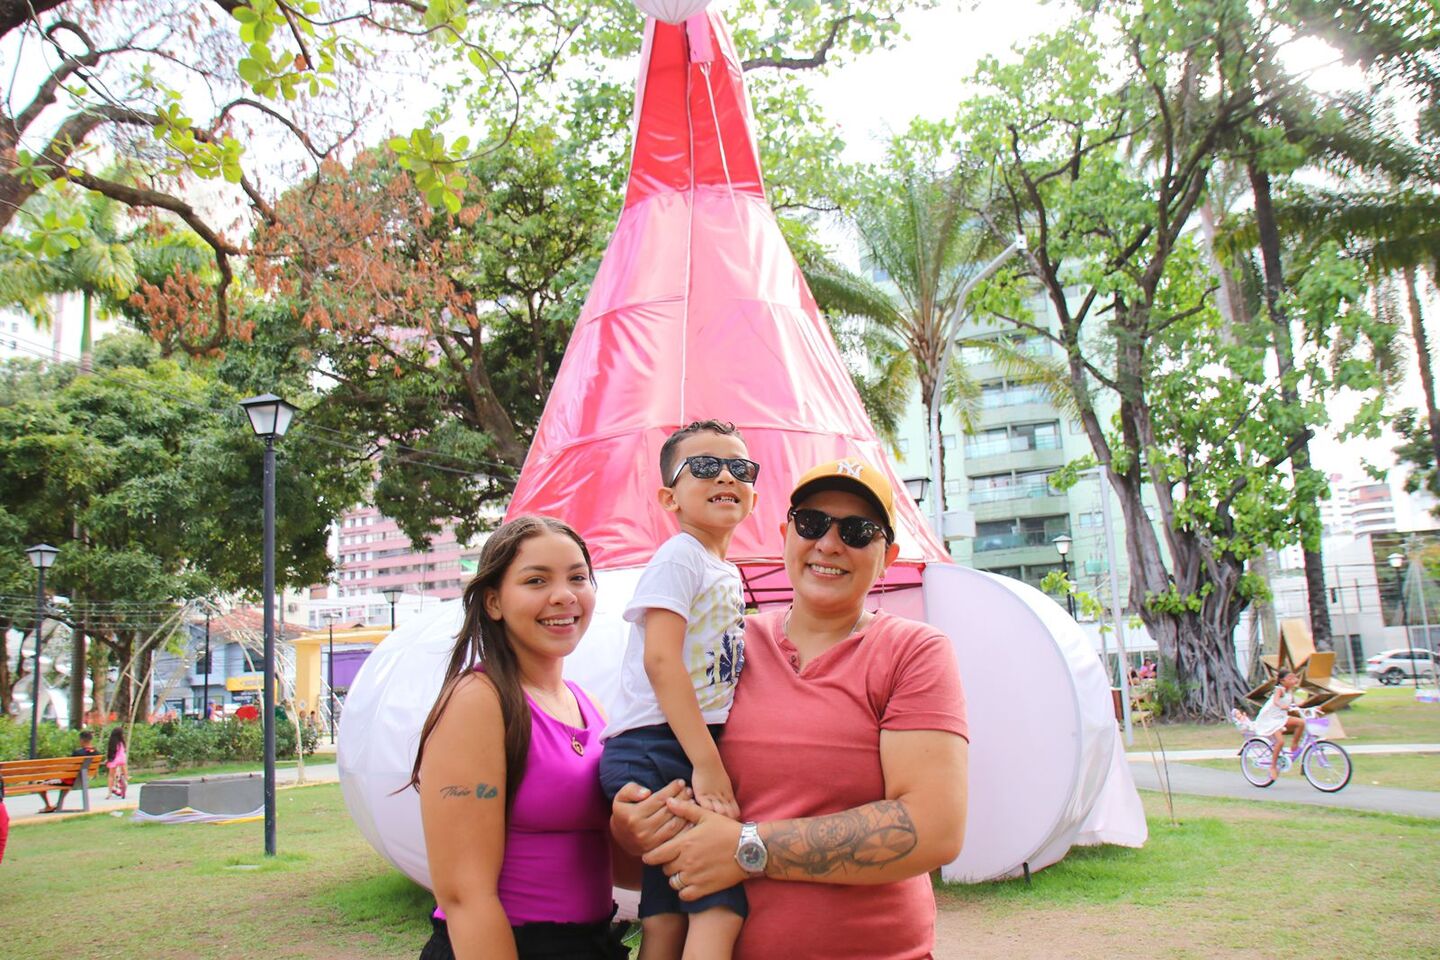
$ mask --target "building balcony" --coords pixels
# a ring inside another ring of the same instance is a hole
[[[1004,488],[988,490],[970,491],[969,506],[974,513],[978,523],[1017,517],[1050,516],[1070,513],[1068,497],[1063,494],[1058,494],[1046,487],[1034,488]]]
[[[978,444],[966,448],[964,468],[967,475],[999,473],[1009,470],[1024,471],[1064,466],[1067,459],[1058,438],[1037,449],[1010,443],[1002,444]]]
[[[993,541],[998,538],[977,538],[970,565],[978,569],[983,570],[1055,564],[1059,562],[1059,556],[1052,543],[1044,542],[1040,545],[1024,542],[1025,535],[1010,535],[1014,542],[1004,546],[992,546],[985,550],[980,549],[981,540]]]
[[[1027,402],[1003,403],[984,407],[978,412],[976,428],[980,430],[1004,426],[1008,424],[1047,421],[1055,421],[1059,416],[1057,409],[1036,396]]]

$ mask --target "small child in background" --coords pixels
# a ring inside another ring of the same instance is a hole
[[[106,756],[107,778],[107,796],[113,795],[121,798],[125,798],[128,779],[128,768],[126,742],[123,727],[119,726],[113,728],[108,740]]]
[[[621,691],[605,734],[606,748],[600,764],[601,785],[610,799],[631,780],[653,791],[678,778],[688,781],[699,805],[738,819],[740,811],[717,748],[744,662],[744,609],[739,570],[725,558],[736,527],[751,513],[756,500],[754,486],[759,470],[734,424],[708,420],[693,422],[668,438],[660,453],[661,481],[658,497],[662,508],[675,514],[681,531],[664,543],[646,567],[623,614],[632,626],[623,661]],[[641,886],[642,960],[729,960],[748,909],[743,889],[738,885],[691,902],[681,900],[682,877],[667,878],[659,867],[645,867]]]

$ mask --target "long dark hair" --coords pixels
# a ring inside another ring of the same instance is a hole
[[[109,736],[107,745],[106,758],[107,762],[115,760],[119,747],[125,743],[125,739],[123,727],[117,725],[112,730]]]
[[[420,771],[426,743],[460,681],[481,664],[498,694],[504,726],[504,740],[507,812],[525,772],[531,736],[531,718],[521,685],[518,663],[503,622],[490,617],[484,608],[487,591],[497,590],[525,540],[548,532],[567,536],[579,546],[593,582],[593,566],[585,541],[570,526],[554,518],[539,516],[521,516],[499,527],[484,544],[476,573],[463,594],[464,619],[449,661],[441,691],[424,724],[408,787],[419,788]]]

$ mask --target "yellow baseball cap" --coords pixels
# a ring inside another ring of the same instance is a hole
[[[885,532],[889,541],[894,544],[894,492],[888,480],[880,470],[861,459],[852,457],[823,463],[806,472],[797,482],[790,495],[790,504],[793,508],[810,495],[825,490],[842,490],[857,494],[873,504],[884,518]]]

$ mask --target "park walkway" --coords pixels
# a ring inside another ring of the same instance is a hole
[[[1336,794],[1323,794],[1311,787],[1297,772],[1284,776],[1268,789],[1254,788],[1242,779],[1237,764],[1234,770],[1221,770],[1187,764],[1186,760],[1231,759],[1237,755],[1235,749],[1168,751],[1171,788],[1175,793],[1271,802],[1284,802],[1440,819],[1440,793],[1371,786],[1354,782]],[[41,814],[39,795],[15,796],[5,801],[13,822],[50,821],[81,813],[81,797],[74,791],[66,799],[65,810],[59,814]],[[103,776],[91,792],[91,813],[132,810],[136,809],[141,785],[133,785],[127,799],[106,798]],[[1158,791],[1162,788],[1149,752],[1133,751],[1127,754],[1137,787],[1143,790]],[[1346,748],[1353,755],[1407,753],[1440,753],[1440,744],[1364,744]],[[338,782],[338,766],[323,754],[319,754],[304,767],[306,784]],[[292,766],[277,770],[277,784],[282,787],[296,784],[297,770]]]
[[[40,814],[42,803],[38,793],[9,797],[4,801],[13,823],[46,822],[84,814],[80,793],[76,789],[66,797],[63,810],[58,813]],[[90,814],[135,810],[143,784],[131,784],[126,799],[106,797],[105,779],[102,772],[97,785],[90,789]],[[306,785],[338,781],[338,767],[332,759],[318,755],[320,763],[307,762],[304,769]],[[277,769],[277,786],[281,788],[297,784],[298,772],[296,767],[288,766]],[[50,797],[53,802],[55,794],[52,790]]]
[[[1440,793],[1373,786],[1355,782],[1363,775],[1363,760],[1356,760],[1356,776],[1346,788],[1335,794],[1325,794],[1312,788],[1296,769],[1269,787],[1256,789],[1243,779],[1237,759],[1232,771],[1187,764],[1185,760],[1236,759],[1238,748],[1224,750],[1192,750],[1167,752],[1168,765],[1162,765],[1162,770],[1168,769],[1171,789],[1173,793],[1269,802],[1295,803],[1325,807],[1440,819]],[[1150,752],[1131,751],[1127,755],[1137,787],[1143,790],[1161,791],[1162,785]],[[1352,757],[1362,757],[1367,754],[1440,753],[1440,744],[1365,744],[1345,747]]]

